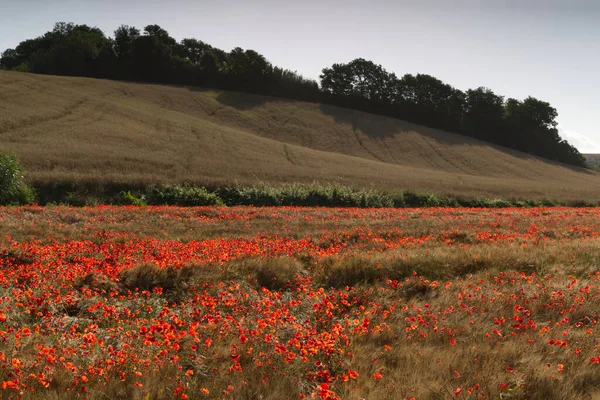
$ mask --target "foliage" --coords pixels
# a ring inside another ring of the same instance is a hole
[[[587,168],[586,160],[574,147],[559,137],[556,128],[557,111],[547,103],[531,97],[521,101],[503,98],[485,87],[463,92],[430,75],[422,74],[406,74],[400,78],[371,61],[359,58],[344,64],[336,63],[322,71],[320,88],[316,81],[307,79],[292,71],[273,66],[264,56],[253,50],[236,47],[228,53],[194,38],[185,38],[179,42],[158,25],[147,25],[141,33],[137,28],[123,25],[114,32],[114,40],[97,28],[69,23],[57,23],[53,30],[40,37],[23,41],[14,49],[5,49],[0,60],[0,68],[38,73],[132,80],[162,83],[192,85],[249,92],[338,105],[406,120],[424,125],[470,136],[554,160]]]
[[[564,205],[572,207],[594,207],[600,204],[596,202],[582,201],[559,202],[551,199],[529,199],[515,198],[495,199],[479,197],[456,197],[432,193],[409,190],[386,190],[364,189],[338,184],[287,184],[279,185],[259,184],[251,186],[243,185],[210,187],[196,186],[191,184],[179,185],[157,185],[151,186],[118,184],[114,185],[91,185],[55,184],[36,186],[36,191],[39,195],[40,204],[66,204],[76,206],[85,206],[101,204],[130,205],[140,206],[157,205],[202,206],[200,205],[235,206],[243,205],[260,207],[279,206],[331,207],[384,208],[457,207],[490,208],[521,207],[543,207]]]
[[[122,198],[122,204],[138,206],[146,206],[145,195],[136,195],[134,194],[130,191],[123,191],[125,192],[121,192]]]
[[[22,168],[14,154],[6,155],[0,153],[0,205],[9,205],[30,204],[35,202],[35,195],[33,190],[24,180]]]
[[[321,77],[321,88],[327,93],[337,96],[342,96],[363,98],[378,103],[388,103],[393,102],[397,83],[397,78],[393,73],[389,73],[379,65],[361,58],[358,58],[347,64],[335,64],[330,68],[324,68]]]
[[[186,185],[163,185],[150,188],[147,195],[147,204],[158,205],[200,206],[215,205],[222,205],[222,201],[216,194],[208,192],[205,188]]]
[[[483,87],[463,92],[430,75],[420,74],[415,75],[407,74],[398,79],[394,73],[389,73],[379,65],[363,59],[357,59],[345,64],[335,64],[330,68],[324,68],[321,77],[322,90],[331,96],[329,100],[339,105],[398,118],[428,126],[466,135],[550,159],[586,168],[585,158],[572,146],[558,135],[556,119],[558,115],[556,110],[548,103],[528,96],[523,102],[513,99],[506,100],[489,89]]]

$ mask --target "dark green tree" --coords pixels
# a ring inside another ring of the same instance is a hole
[[[237,47],[232,50],[227,56],[224,72],[227,76],[228,83],[234,87],[237,87],[252,91],[256,91],[265,86],[267,75],[271,68],[270,63],[260,54],[253,50],[247,50]]]
[[[405,74],[397,83],[395,103],[405,106],[405,111],[414,121],[431,126],[456,132],[459,128],[465,104],[465,97],[464,93],[460,91],[432,76],[424,74],[418,74],[414,76],[410,74]]]
[[[22,63],[19,60],[19,56],[18,52],[14,49],[9,48],[4,51],[0,56],[0,68],[10,70],[15,69]]]
[[[136,28],[125,25],[121,25],[114,33],[114,50],[117,57],[121,60],[130,60],[135,40],[140,36],[140,31]]]
[[[157,82],[165,82],[172,83],[173,50],[156,36],[142,35],[133,42],[132,52],[131,73],[135,80]]]
[[[187,60],[194,65],[199,65],[205,53],[210,52],[212,48],[211,46],[199,40],[195,39],[186,38],[180,42],[181,54],[182,57]]]
[[[363,99],[370,100],[379,103],[391,103],[395,93],[396,84],[397,78],[393,73],[389,73],[379,65],[361,58],[358,58],[346,64],[335,64],[330,68],[326,68],[322,70],[321,79],[321,86],[324,91],[335,96],[357,97]]]
[[[504,126],[504,97],[495,94],[491,89],[483,87],[478,87],[480,88],[467,90],[465,94],[465,107],[462,128],[462,132],[473,137],[484,140],[497,143],[506,143],[507,138],[503,136]]]

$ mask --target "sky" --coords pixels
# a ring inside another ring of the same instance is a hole
[[[424,73],[432,75],[461,90],[484,86],[505,97],[521,99],[531,96],[548,102],[557,109],[560,134],[583,153],[600,153],[600,84],[600,75],[597,71],[600,61],[600,0],[411,0],[175,0],[0,0],[0,51],[14,47],[22,40],[42,35],[60,21],[96,26],[109,35],[121,24],[142,28],[157,23],[177,39],[192,37],[228,51],[235,47],[257,50],[275,65],[297,71],[307,77],[317,79],[323,68],[360,57],[371,60],[398,75]]]

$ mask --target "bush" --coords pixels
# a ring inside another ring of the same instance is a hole
[[[279,196],[280,194],[278,189],[265,185],[258,186],[246,187],[239,186],[220,189],[217,194],[228,205],[243,205],[266,206],[276,206],[283,205]]]
[[[430,196],[410,191],[406,191],[404,194],[404,202],[406,207],[425,207],[429,205],[428,203],[435,199],[430,199]]]
[[[122,192],[121,193],[121,204],[137,206],[145,206],[146,204],[145,197],[143,194],[137,196],[130,191]]]
[[[368,191],[361,194],[360,199],[360,207],[367,208],[376,208],[395,207],[395,199],[387,195],[380,193],[372,191]]]
[[[358,198],[357,193],[350,188],[337,185],[328,185],[326,186],[314,186],[309,189],[308,198],[308,202],[312,204],[319,205],[339,207],[346,207],[359,206],[360,201]]]
[[[208,192],[204,187],[197,187],[186,185],[164,185],[150,188],[146,197],[149,204],[156,205],[200,206],[223,205],[223,202],[217,194]]]
[[[35,195],[32,188],[25,183],[23,176],[23,171],[21,165],[19,164],[15,155],[6,155],[0,153],[0,205],[11,205],[30,204],[35,202]]]
[[[404,198],[404,193],[399,191],[395,191],[397,192],[394,192],[389,195],[390,199],[390,200],[395,208],[402,208],[406,206],[405,197]]]
[[[541,201],[543,206],[547,207],[551,207],[556,206],[559,204],[555,201],[550,199],[542,199]]]
[[[440,199],[435,195],[434,194],[430,194],[427,198],[426,202],[426,206],[431,207],[439,207],[442,203]]]
[[[359,190],[351,187],[336,184],[318,185],[291,184],[277,187],[266,185],[247,187],[240,186],[218,189],[218,195],[224,200],[227,205],[281,206],[317,206],[340,207],[359,207],[370,208],[393,207],[395,203],[394,199],[380,192]]]
[[[490,203],[490,207],[501,208],[507,208],[512,206],[512,203],[509,201],[501,199],[492,199]]]
[[[265,206],[345,207],[375,208],[390,207],[398,208],[411,207],[464,207],[487,208],[516,207],[539,207],[563,205],[583,207],[588,206],[596,206],[600,204],[580,201],[572,201],[565,204],[548,199],[539,200],[511,198],[507,199],[441,195],[426,192],[407,190],[395,190],[365,189],[333,183],[325,184],[314,183],[310,184],[299,183],[278,185],[264,183],[251,186],[236,185],[232,186],[215,186],[207,188],[190,184],[176,185],[160,185],[148,187],[143,185],[114,184],[107,186],[100,186],[90,183],[79,184],[59,183],[38,183],[35,189],[42,205],[50,202],[79,206],[99,204],[156,205],[200,206],[220,205],[235,206],[239,205],[260,207]],[[25,203],[33,201],[33,192],[24,184],[20,189],[20,200],[14,203]]]
[[[443,207],[453,207],[451,208],[461,207],[461,204],[459,199],[451,197],[447,197],[449,198],[444,198],[442,204]]]

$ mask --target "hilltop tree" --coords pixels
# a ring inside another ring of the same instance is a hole
[[[173,50],[156,36],[142,35],[133,41],[132,54],[132,71],[133,75],[136,79],[157,82],[171,82],[172,72]]]
[[[149,36],[155,37],[162,43],[166,46],[172,48],[172,49],[178,46],[177,41],[168,34],[168,32],[159,26],[154,24],[155,25],[147,25],[144,29],[144,35]]]
[[[4,51],[0,56],[0,68],[9,70],[16,69],[21,63],[19,59],[19,53],[14,49],[9,48]]]
[[[324,91],[335,96],[356,97],[380,103],[391,103],[394,96],[394,91],[397,79],[393,73],[389,73],[379,65],[361,58],[358,58],[346,64],[335,64],[330,68],[326,68],[322,70],[321,79],[321,86]]]
[[[188,38],[181,40],[180,44],[181,52],[181,56],[192,64],[194,65],[198,65],[201,63],[202,59],[206,53],[211,51],[212,47],[209,45],[199,40],[191,38]]]
[[[511,147],[515,147],[534,154],[543,155],[554,160],[554,155],[551,148],[553,143],[560,142],[560,138],[558,134],[556,118],[558,113],[555,108],[551,107],[549,103],[541,101],[532,97],[529,97],[522,102],[515,99],[508,99],[505,106],[505,119],[508,129],[511,134]]]
[[[426,74],[418,74],[414,76],[410,74],[406,74],[398,81],[397,86],[395,102],[400,105],[404,106],[406,114],[414,116],[411,118],[417,122],[444,129],[455,131],[460,127],[460,122],[464,109],[464,93],[434,77]]]
[[[140,32],[137,28],[123,25],[115,30],[114,35],[113,47],[115,55],[117,59],[116,64],[116,70],[112,72],[117,76],[115,77],[131,79],[133,76],[131,72],[132,66],[134,43],[140,36]]]
[[[100,29],[90,27],[86,25],[75,25],[71,23],[57,23],[53,30],[38,38],[20,43],[11,55],[16,59],[11,63],[27,64],[27,69],[32,72],[62,75],[97,76],[101,74],[103,69],[109,68],[112,51],[112,45]]]
[[[585,158],[576,149],[561,138],[558,132],[556,119],[558,115],[557,110],[547,102],[528,96],[523,102],[510,98],[505,105],[505,122],[512,141],[508,146],[553,160],[561,161],[580,166],[586,166]]]
[[[507,138],[502,135],[504,128],[504,98],[494,93],[490,88],[480,87],[476,89],[466,90],[465,105],[462,130],[467,135],[480,139],[500,143],[506,143]]]
[[[321,93],[317,82],[303,77],[296,72],[277,67],[273,67],[269,75],[269,86],[271,90],[269,94],[285,97],[311,101],[319,101]]]
[[[129,60],[131,57],[134,42],[140,35],[140,31],[136,28],[125,25],[121,25],[114,33],[114,50],[117,57],[121,60]]]
[[[239,47],[235,47],[227,56],[224,71],[228,80],[228,84],[234,87],[238,87],[252,91],[256,91],[265,85],[266,81],[266,76],[271,68],[270,64],[265,57],[253,50],[244,50]]]

